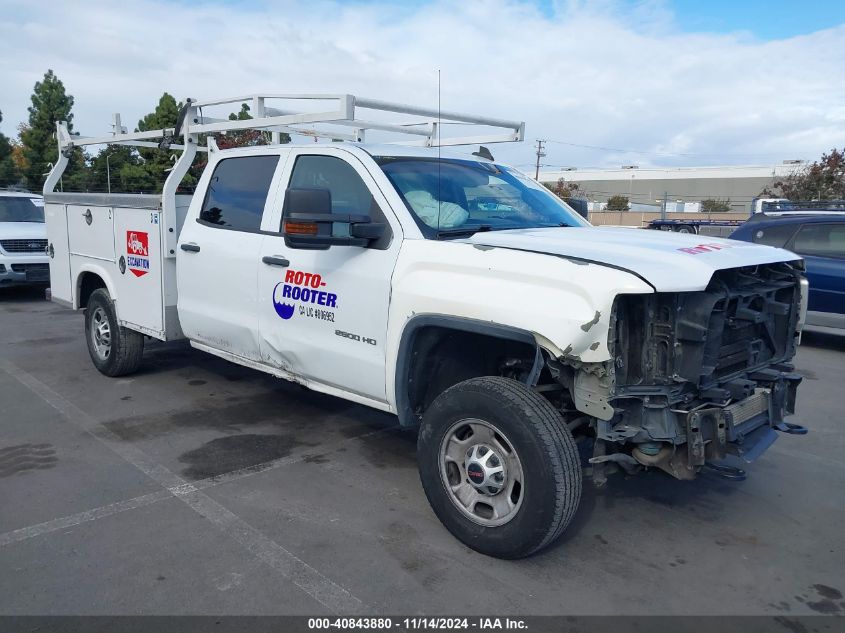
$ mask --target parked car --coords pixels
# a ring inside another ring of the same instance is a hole
[[[806,324],[845,329],[845,212],[822,214],[815,212],[813,214],[787,213],[774,216],[756,215],[731,234],[729,238],[784,248],[804,257],[809,287],[809,298]]]
[[[43,198],[39,195],[23,192],[0,191],[0,287],[21,284],[49,283],[49,259],[46,253],[47,239],[44,212]]]

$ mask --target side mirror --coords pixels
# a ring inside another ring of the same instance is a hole
[[[327,189],[290,188],[286,190],[282,232],[287,246],[294,248],[309,249],[322,249],[334,245],[342,245],[366,247],[384,234],[385,224],[372,222],[368,215],[342,214],[332,213],[331,202],[331,192]]]

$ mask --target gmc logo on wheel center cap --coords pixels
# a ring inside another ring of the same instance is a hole
[[[483,482],[485,478],[484,472],[481,466],[476,463],[471,463],[467,468],[467,472],[468,476],[473,483],[479,484]]]

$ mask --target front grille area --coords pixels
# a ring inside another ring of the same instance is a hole
[[[798,317],[800,271],[787,262],[736,269],[729,269],[715,273],[707,289],[699,292],[619,296],[615,308],[615,323],[612,340],[617,386],[627,391],[637,391],[636,387],[662,386],[675,393],[703,390],[752,370],[789,361],[795,353],[794,335]]]
[[[35,283],[48,282],[50,278],[49,264],[11,264],[11,270],[16,273],[25,273],[25,282]]]
[[[11,268],[14,272],[18,272],[22,273],[26,272],[35,273],[45,273],[49,274],[49,264],[43,263],[45,264],[11,264]]]
[[[6,253],[44,253],[47,246],[47,239],[8,239],[6,240],[0,240],[0,246]]]

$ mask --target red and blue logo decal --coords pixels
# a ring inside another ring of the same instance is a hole
[[[285,274],[285,280],[274,285],[272,300],[275,311],[280,318],[287,320],[294,316],[298,303],[300,314],[318,316],[331,314],[332,318],[323,318],[333,322],[333,314],[326,310],[315,310],[308,305],[323,306],[328,309],[338,309],[337,294],[322,290],[327,285],[319,274],[305,272],[288,269]]]
[[[127,267],[136,277],[140,277],[148,273],[150,269],[148,243],[148,232],[132,231],[126,231],[127,263]]]

